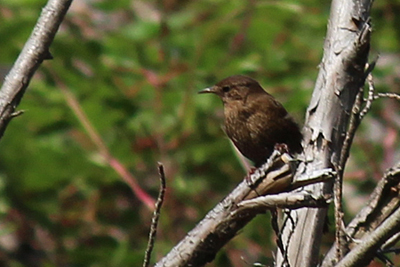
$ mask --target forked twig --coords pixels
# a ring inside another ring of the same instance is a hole
[[[364,100],[366,104],[365,105],[363,109],[359,115],[361,121],[363,118],[368,112],[371,108],[372,104],[373,101],[378,99],[381,98],[388,98],[398,100],[400,100],[400,95],[395,93],[388,92],[386,93],[379,93],[375,94],[375,87],[372,74],[370,72],[367,77],[367,80],[369,88],[368,93],[368,97]]]

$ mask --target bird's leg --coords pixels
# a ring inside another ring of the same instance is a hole
[[[257,168],[255,167],[251,167],[245,177],[247,184],[257,195],[259,195],[257,191],[256,190],[257,184],[252,181],[251,176],[256,172]],[[276,145],[275,143],[274,150],[280,151],[278,152],[282,153],[280,154],[289,153],[289,149],[287,144],[283,143],[277,143]]]

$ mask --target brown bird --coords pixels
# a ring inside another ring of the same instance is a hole
[[[227,135],[242,154],[249,159],[254,162],[256,167],[261,166],[268,158],[272,153],[276,144],[286,144],[290,152],[299,153],[302,151],[301,141],[302,137],[299,127],[283,106],[272,96],[263,89],[257,81],[249,77],[240,75],[235,75],[224,79],[213,86],[200,91],[199,93],[214,93],[220,97],[224,105],[224,110],[225,122],[224,129]]]

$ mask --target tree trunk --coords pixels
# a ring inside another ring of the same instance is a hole
[[[327,168],[334,168],[340,176],[342,172],[341,162],[345,162],[347,157],[342,152],[351,113],[358,93],[364,84],[366,73],[366,65],[369,51],[370,27],[370,19],[369,14],[372,1],[341,0],[333,0],[332,2],[327,34],[324,46],[324,55],[320,66],[320,70],[310,104],[307,110],[304,132],[304,162],[298,170],[297,175],[315,170]],[[319,259],[319,250],[327,208],[303,208],[290,211],[287,215],[289,219],[283,227],[282,243],[286,246],[284,252],[278,250],[277,266],[317,266]],[[312,190],[313,194],[317,196],[328,193],[333,195],[333,183],[325,183],[307,186],[303,190]]]

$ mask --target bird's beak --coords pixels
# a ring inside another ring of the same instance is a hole
[[[206,88],[204,89],[199,91],[198,94],[210,93],[214,93],[213,87],[208,87],[210,88]]]

